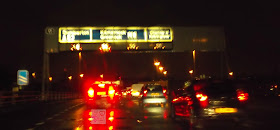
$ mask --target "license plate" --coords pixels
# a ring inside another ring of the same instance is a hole
[[[159,96],[159,93],[151,93],[151,96]]]
[[[97,92],[97,95],[106,95],[106,92]]]
[[[217,113],[234,113],[238,112],[237,108],[216,108],[215,111]]]

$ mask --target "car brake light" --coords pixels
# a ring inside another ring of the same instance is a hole
[[[89,88],[88,92],[88,96],[91,98],[95,97],[94,96],[94,90],[91,88]]]
[[[109,88],[108,93],[111,98],[113,98],[115,93],[115,91],[113,87],[114,86],[109,86]]]
[[[204,94],[198,93],[197,92],[196,96],[199,100],[200,101],[206,101],[208,98],[208,96]]]
[[[167,99],[166,94],[166,89],[163,89],[163,94]]]
[[[244,91],[239,91],[237,94],[239,102],[240,101],[244,101],[248,100],[248,95],[249,97],[248,93],[242,92]]]
[[[144,90],[144,96],[147,96],[147,90]]]

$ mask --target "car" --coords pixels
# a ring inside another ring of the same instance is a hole
[[[188,122],[191,127],[197,128],[201,128],[205,126],[209,121],[225,120],[236,121],[241,121],[247,119],[246,107],[249,97],[249,95],[245,88],[240,88],[240,85],[236,85],[233,81],[227,80],[204,80],[206,81],[200,80],[202,81],[194,81],[189,87],[185,88],[180,88],[172,92],[171,111],[171,118],[175,120],[179,119],[183,119],[183,120]]]
[[[131,97],[135,99],[136,98],[137,99],[139,97],[141,89],[142,89],[144,84],[132,84],[131,89],[132,87],[131,92]]]
[[[110,83],[106,82],[94,82],[96,83],[92,83],[86,86],[85,87],[85,99],[87,106],[94,107],[103,107],[107,108],[113,106],[117,106],[120,101],[122,96],[117,84]]]
[[[142,108],[143,107],[147,104],[160,104],[164,106],[166,105],[167,101],[167,92],[166,94],[167,90],[165,88],[160,85],[156,84],[148,84],[146,85],[141,89],[139,104]]]

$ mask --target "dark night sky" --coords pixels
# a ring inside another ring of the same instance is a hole
[[[5,34],[1,43],[3,51],[1,53],[1,70],[14,75],[18,69],[25,68],[34,71],[41,71],[42,65],[42,56],[44,28],[47,26],[79,26],[88,25],[92,26],[99,25],[108,26],[106,25],[123,26],[133,25],[142,26],[152,26],[156,25],[175,26],[224,26],[226,33],[229,62],[232,70],[238,73],[246,72],[250,73],[254,72],[265,75],[269,75],[279,67],[279,34],[278,30],[280,25],[278,5],[267,1],[230,2],[226,1],[222,2],[204,1],[199,0],[195,1],[168,1],[164,0],[158,1],[140,1],[122,0],[122,2],[109,0],[100,1],[62,0],[49,0],[47,1],[12,1],[5,3],[1,9],[2,15],[1,17]]]

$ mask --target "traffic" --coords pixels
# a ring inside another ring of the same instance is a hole
[[[89,121],[86,124],[86,129],[100,129],[98,128],[107,129],[120,129],[125,128],[133,129],[137,126],[131,126],[124,121],[118,125],[114,119],[130,118],[126,116],[133,114],[130,112],[125,114],[123,110],[130,111],[134,111],[132,119],[137,119],[137,124],[149,119],[150,118],[158,120],[161,119],[173,124],[176,129],[220,129],[224,128],[237,129],[248,129],[255,128],[251,126],[245,126],[246,122],[250,121],[250,108],[251,93],[248,89],[248,84],[241,81],[228,79],[224,80],[216,79],[195,79],[197,80],[186,81],[184,85],[179,86],[175,89],[171,89],[156,81],[149,82],[145,83],[141,82],[130,85],[132,86],[125,87],[121,86],[113,81],[95,81],[85,87],[84,99],[86,103],[86,114]],[[92,111],[104,110],[106,117],[105,119],[109,123],[100,124],[96,123],[99,119],[98,115],[93,116]],[[118,115],[119,117],[115,118],[114,115]],[[94,118],[96,122],[92,122]],[[162,128],[158,123],[158,127]]]

